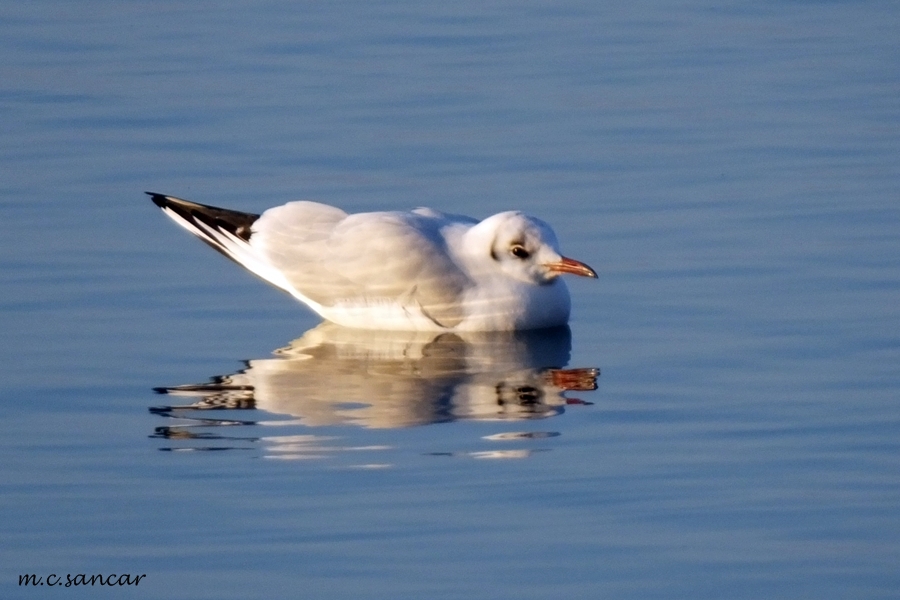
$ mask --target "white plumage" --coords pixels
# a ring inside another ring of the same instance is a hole
[[[256,275],[296,297],[325,319],[346,327],[372,329],[436,331],[479,331],[533,329],[563,325],[568,321],[570,309],[569,293],[559,274],[567,273],[596,278],[595,272],[584,263],[561,256],[554,231],[542,221],[517,212],[502,212],[482,221],[427,209],[404,212],[375,212],[350,215],[337,208],[314,202],[292,202],[257,215],[208,206],[152,193],[152,200],[174,221]]]

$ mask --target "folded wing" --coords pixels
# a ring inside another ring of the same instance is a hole
[[[337,208],[314,202],[299,201],[270,209],[259,215],[218,208],[150,192],[153,201],[174,221],[226,256],[272,284],[290,293],[327,318],[330,309],[341,307],[360,308],[382,304],[398,304],[408,311],[418,310],[442,327],[453,327],[463,319],[462,296],[470,281],[449,255],[441,231],[446,222],[442,214],[431,211],[366,213],[350,215]]]
[[[363,213],[349,216],[335,208],[311,202],[295,202],[266,211],[254,225],[251,243],[284,277],[301,295],[324,307],[353,307],[397,303],[409,310],[419,310],[441,326],[452,327],[463,319],[461,299],[469,280],[448,254],[440,228],[443,221],[430,215],[394,212]]]

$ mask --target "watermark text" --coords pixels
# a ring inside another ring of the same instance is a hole
[[[19,587],[38,587],[43,586],[54,587],[58,586],[65,587],[88,586],[107,586],[111,587],[124,586],[137,586],[146,575],[118,574],[114,573],[108,574],[71,574],[59,575],[52,573],[44,577],[33,574],[19,575]]]

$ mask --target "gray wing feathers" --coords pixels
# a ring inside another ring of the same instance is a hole
[[[425,314],[442,326],[452,327],[463,319],[460,298],[470,281],[448,256],[435,219],[428,215],[412,213],[366,213],[349,216],[337,208],[311,202],[294,202],[267,211],[254,223],[251,244],[302,295],[323,306],[333,306],[346,302],[402,302],[412,307],[418,305]]]

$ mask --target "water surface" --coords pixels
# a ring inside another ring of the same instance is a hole
[[[3,370],[0,584],[3,597],[43,597],[47,591],[18,586],[19,574],[147,573],[138,587],[115,590],[134,598],[548,598],[891,598],[900,590],[900,470],[898,466],[900,179],[899,7],[890,2],[641,3],[624,7],[591,3],[191,3],[40,2],[0,8],[0,113],[4,129],[0,191],[0,358]],[[357,211],[425,206],[480,217],[516,207],[552,223],[566,253],[598,269],[600,281],[571,281],[573,318],[563,338],[494,341],[486,355],[465,338],[402,343],[419,354],[393,355],[376,341],[311,340],[318,318],[173,227],[143,195],[146,189],[251,212],[303,197]],[[600,368],[594,391],[590,372],[554,380],[553,371]],[[236,388],[153,391],[211,381]],[[95,596],[97,589],[69,588],[63,593]]]

